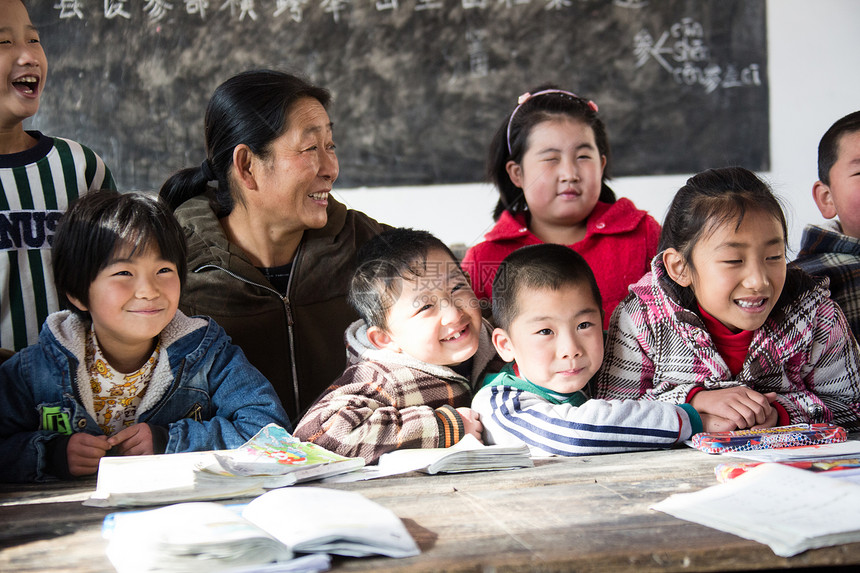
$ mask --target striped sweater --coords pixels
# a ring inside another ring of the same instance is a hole
[[[590,400],[582,391],[569,395],[559,395],[516,376],[510,363],[498,374],[487,376],[484,385],[475,396],[471,407],[481,415],[485,443],[511,445],[525,442],[529,447],[532,456],[540,457],[550,455],[573,456],[668,448],[688,439],[703,428],[697,411],[688,405],[679,406],[630,400]]]
[[[35,147],[19,153],[0,155],[0,265],[0,348],[19,350],[37,341],[41,325],[48,315],[60,309],[53,279],[51,245],[58,220],[72,201],[88,190],[116,187],[111,174],[99,156],[89,149],[71,140],[47,137],[38,132],[27,132],[39,140]]]
[[[612,315],[603,364],[598,377],[596,397],[609,399],[628,398],[684,404],[694,389],[710,390],[744,385],[760,393],[775,392],[779,403],[788,414],[790,423],[836,423],[850,429],[860,429],[860,350],[838,305],[829,298],[825,279],[811,279],[790,266],[788,278],[799,286],[789,288],[789,279],[777,306],[754,335],[740,372],[735,377],[718,351],[701,318],[680,302],[683,294],[667,275],[659,254],[652,263],[652,271],[631,287],[631,293]]]
[[[368,464],[373,463],[384,453],[398,449],[449,447],[464,436],[463,422],[455,408],[469,406],[474,385],[497,360],[490,338],[491,327],[485,322],[482,329],[478,351],[473,358],[471,380],[447,367],[429,364],[405,354],[376,348],[367,340],[365,321],[357,320],[345,332],[348,365],[341,377],[332,384],[296,425],[294,436],[345,456],[363,457]]]

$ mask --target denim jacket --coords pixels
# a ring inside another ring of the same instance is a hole
[[[146,392],[138,408],[138,421],[168,429],[165,453],[236,448],[269,423],[275,423],[290,430],[289,421],[270,383],[247,360],[239,347],[232,344],[223,329],[209,318],[188,317],[179,311],[161,333],[161,348],[157,364]],[[89,323],[66,310],[49,315],[36,344],[22,350],[0,366],[0,460],[0,482],[45,481],[55,477],[46,471],[49,441],[78,432],[100,435],[101,431],[95,420],[92,393],[83,357]]]

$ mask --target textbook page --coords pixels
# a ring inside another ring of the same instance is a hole
[[[421,471],[431,474],[515,469],[535,466],[529,455],[529,447],[524,443],[516,446],[484,445],[470,434],[468,434],[456,444],[448,448],[410,448],[397,450],[381,455],[376,466],[366,467],[357,472],[322,480],[326,483],[342,483],[372,479],[416,471]]]
[[[462,440],[450,448],[410,449],[398,450],[384,454],[379,460],[380,471],[385,472],[390,470],[409,471],[418,470],[433,474],[443,472],[456,472],[509,469],[521,467],[534,467],[529,454],[528,446],[524,443],[517,446],[485,445],[468,433]]]
[[[275,489],[244,505],[223,505],[213,502],[188,502],[150,510],[112,513],[105,518],[102,535],[109,540],[107,554],[119,573],[225,571],[326,571],[330,562],[329,558],[293,559],[295,553],[334,554],[351,557],[381,555],[397,558],[419,555],[421,551],[399,517],[390,510],[358,493],[314,487]]]
[[[173,503],[181,501],[211,500],[255,496],[264,493],[263,479],[252,477],[232,477],[228,479],[198,471],[197,465],[217,463],[214,457],[215,452],[190,452],[182,453],[136,456],[116,456],[100,458],[96,490],[83,505],[99,507],[124,507]]]
[[[692,493],[676,494],[650,507],[668,514],[766,544],[779,556],[788,557],[812,548],[836,545],[860,540],[860,485],[847,481],[831,479],[805,470],[774,463],[765,463],[730,481]]]
[[[285,545],[226,506],[211,502],[195,502],[172,505],[154,510],[110,514],[113,521],[105,526],[104,536],[108,538],[107,556],[119,573],[131,573],[153,571],[193,572],[200,571],[225,571],[236,567],[290,561],[293,557],[292,551]]]
[[[356,557],[378,554],[393,557],[407,557],[420,554],[420,550],[398,516],[386,508],[355,492],[315,487],[299,487],[272,490],[250,502],[242,511],[242,516],[297,552],[326,553]]]
[[[243,445],[236,449],[138,456],[114,456],[102,458],[99,463],[97,489],[84,504],[99,507],[148,505],[256,496],[268,489],[290,486],[296,483],[349,472],[364,466],[364,458],[352,458],[341,456],[312,443],[302,442],[277,425],[269,424]]]

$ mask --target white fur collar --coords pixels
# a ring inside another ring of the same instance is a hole
[[[74,380],[83,405],[90,416],[95,419],[92,390],[89,384],[89,379],[84,358],[85,354],[85,343],[91,323],[82,319],[70,311],[59,311],[48,316],[46,324],[60,344],[75,356],[78,362]],[[208,324],[205,319],[188,317],[178,310],[174,317],[161,333],[161,345],[157,364],[152,376],[150,385],[138,409],[138,415],[156,404],[169,388],[173,381],[167,350],[173,342],[198,329],[203,328]]]

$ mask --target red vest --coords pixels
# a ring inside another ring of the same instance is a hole
[[[583,256],[589,264],[594,274],[603,299],[603,306],[605,314],[603,328],[607,329],[611,313],[628,293],[628,286],[636,282],[650,270],[651,259],[656,255],[661,226],[647,212],[637,209],[631,201],[621,197],[615,204],[598,202],[587,221],[586,235],[581,241],[568,246]],[[518,248],[543,242],[528,229],[525,212],[514,215],[504,212],[495,225],[485,236],[485,241],[476,245],[468,250],[463,261],[463,269],[470,273],[473,288],[478,298],[490,300],[492,295],[492,283],[500,262],[509,254]]]

